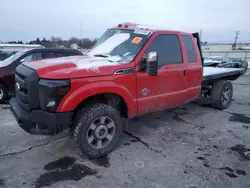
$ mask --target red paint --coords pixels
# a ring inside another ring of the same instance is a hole
[[[133,61],[128,64],[122,64],[110,66],[104,66],[99,68],[98,72],[82,69],[77,69],[76,65],[72,62],[67,61],[57,64],[46,64],[37,62],[32,64],[26,63],[26,65],[36,69],[41,78],[58,79],[67,78],[71,79],[71,90],[63,99],[58,107],[57,112],[61,112],[74,111],[79,104],[87,98],[96,94],[109,93],[113,93],[118,95],[123,98],[127,105],[128,109],[128,116],[131,117],[174,107],[183,104],[196,98],[200,94],[202,75],[202,66],[200,54],[195,40],[191,34],[184,34],[191,36],[195,45],[195,49],[197,54],[197,62],[188,63],[187,59],[186,50],[181,35],[185,33],[174,31],[165,31],[151,30],[153,34]],[[150,76],[145,72],[139,72],[138,67],[141,59],[144,53],[154,38],[160,34],[178,34],[181,44],[183,60],[183,64],[166,65],[158,69],[158,76]],[[112,74],[117,70],[130,67],[131,68],[135,67],[137,69],[134,73],[119,75]],[[150,92],[144,97],[141,92],[146,87]]]
[[[118,95],[122,97],[126,103],[128,108],[128,113],[129,117],[135,116],[137,114],[136,93],[136,84],[131,84],[136,82],[136,74],[132,75],[122,75],[99,77],[73,79],[71,83],[71,90],[63,99],[58,107],[57,111],[62,112],[73,111],[77,106],[79,104],[85,99],[89,97],[97,94],[106,93],[113,93]]]

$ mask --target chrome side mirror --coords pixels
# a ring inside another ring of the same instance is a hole
[[[25,59],[21,59],[20,62],[21,63],[25,62]]]
[[[147,54],[146,63],[146,67],[148,68],[146,68],[149,75],[150,76],[157,76],[158,74],[158,56],[157,52],[150,52]]]

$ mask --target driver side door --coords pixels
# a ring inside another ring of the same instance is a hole
[[[182,56],[182,52],[180,40],[180,36],[176,33],[164,32],[164,33],[153,36],[151,41],[149,45],[143,53],[145,58],[149,52],[157,52],[158,56],[158,76],[150,76],[145,70],[137,72],[137,95],[138,115],[141,115],[159,111],[165,109],[174,107],[183,103],[185,103],[187,96],[187,88],[185,70],[186,72],[187,65],[185,61]]]

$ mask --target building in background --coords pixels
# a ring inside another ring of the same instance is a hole
[[[75,49],[79,49],[78,45],[75,43],[74,43],[70,45],[70,48]]]
[[[202,44],[202,51],[204,52],[208,52],[221,51],[219,52],[225,51],[229,51],[233,50],[233,44],[231,43],[205,43],[207,44]],[[236,47],[236,50],[250,50],[250,43],[238,43]]]
[[[244,58],[250,61],[250,43],[237,43],[236,50],[233,50],[233,44],[231,43],[208,43],[204,44],[203,42],[202,47],[202,52],[204,57],[213,56],[223,56],[235,58]]]
[[[202,51],[205,52],[221,51],[228,51],[232,50],[232,44],[211,44],[207,43],[209,44],[203,44],[202,47]]]

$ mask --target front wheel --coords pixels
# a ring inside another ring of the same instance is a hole
[[[74,121],[73,137],[74,141],[78,146],[82,152],[92,158],[97,158],[106,155],[112,151],[117,145],[123,130],[123,123],[122,119],[119,114],[114,108],[110,106],[105,104],[101,104],[97,103],[86,107],[80,110],[76,115]]]
[[[8,95],[8,91],[4,84],[0,84],[0,104],[4,104],[3,103],[6,99]]]
[[[226,80],[221,80],[217,82],[213,85],[213,87],[211,93],[211,106],[218,109],[222,110],[228,108],[232,100],[233,92],[233,86],[231,82]]]

